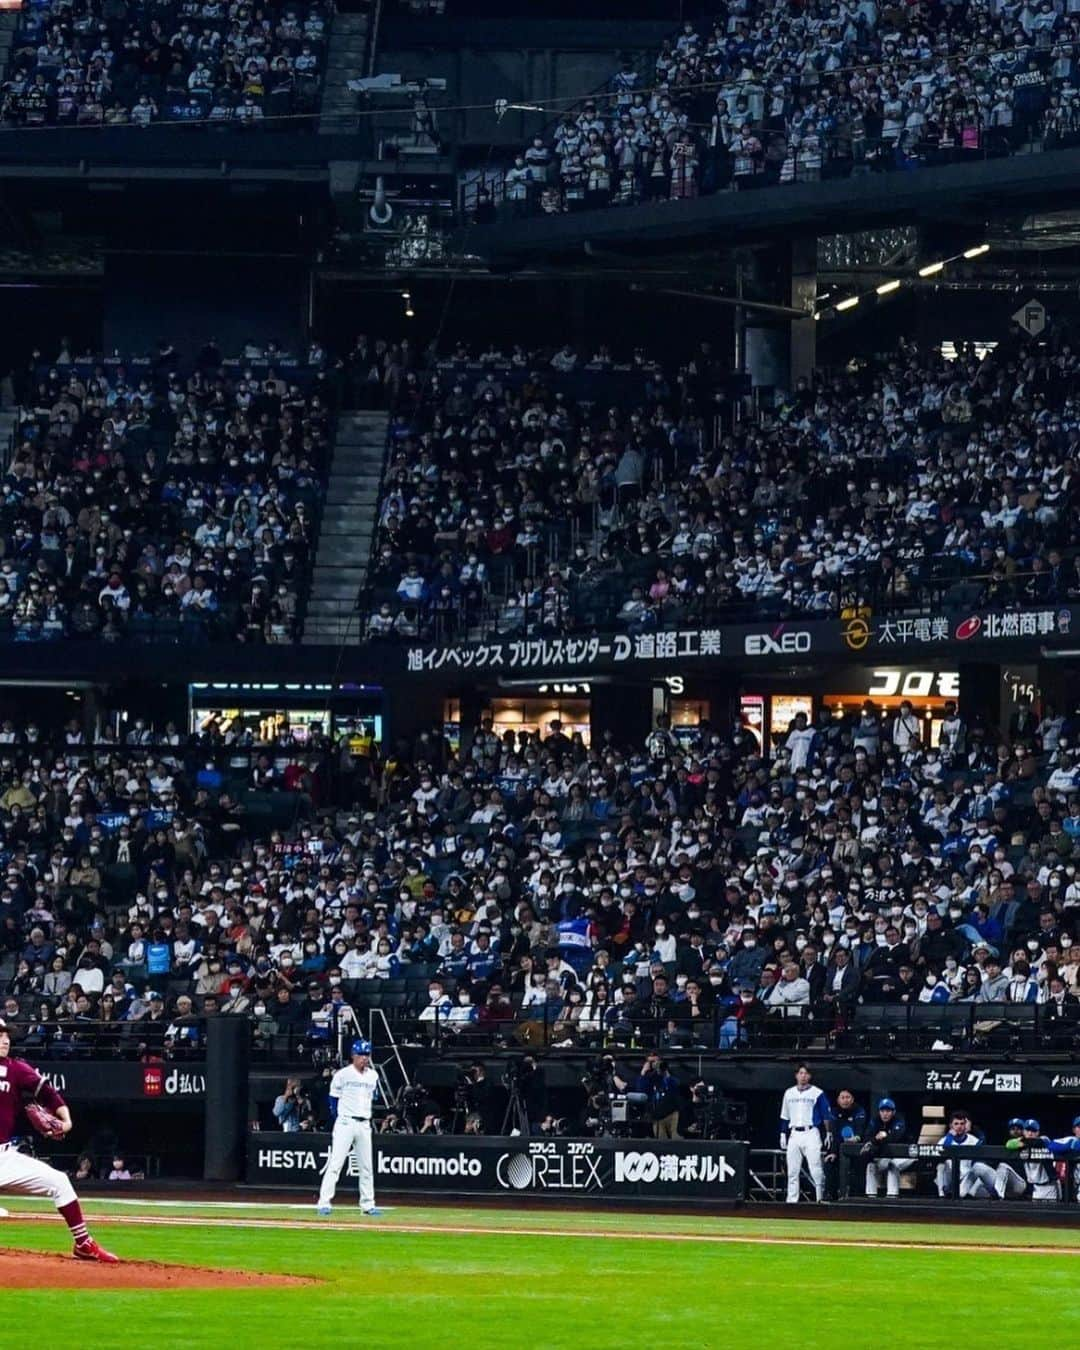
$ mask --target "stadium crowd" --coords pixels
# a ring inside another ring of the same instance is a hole
[[[644,200],[686,199],[731,187],[738,189],[956,162],[1075,143],[1080,124],[1080,30],[1076,13],[1062,0],[1032,0],[1021,6],[921,6],[750,0],[717,6],[713,23],[686,21],[644,72],[623,60],[606,94],[586,99],[532,139],[505,174],[502,193],[514,209],[549,213]]]
[[[378,758],[316,740],[302,753],[290,738],[262,746],[217,724],[194,738],[133,718],[121,743],[88,745],[76,720],[51,733],[26,721],[0,725],[0,945],[3,1015],[25,1040],[66,1053],[109,1036],[121,1054],[197,1049],[206,1015],[245,1015],[258,1045],[327,1046],[373,998],[411,1037],[572,1045],[790,1046],[823,1036],[843,1045],[866,1008],[908,1007],[941,1016],[931,1029],[936,1049],[992,1046],[1014,1007],[1036,1013],[1044,1043],[1075,1046],[1080,1024],[1080,708],[1023,707],[1008,729],[968,722],[950,705],[936,746],[924,742],[908,704],[888,716],[868,700],[857,717],[800,719],[764,753],[738,722],[673,729],[661,717],[643,746],[568,736],[557,722],[537,734],[496,733],[489,716],[464,731],[459,752],[433,731]]]
[[[319,105],[328,18],[326,7],[274,0],[260,6],[216,0],[188,3],[117,3],[112,0],[86,0],[73,6],[68,0],[28,0],[22,11],[9,70],[0,91],[0,116],[8,125],[149,126],[159,122],[232,124],[300,129],[311,125]]]
[[[210,637],[279,643],[297,638],[332,438],[336,390],[316,347],[313,362],[301,368],[282,351],[252,348],[244,361],[226,366],[213,342],[187,367],[165,341],[154,356],[133,361],[76,356],[65,344],[50,365],[36,352],[18,379],[19,419],[4,477],[0,520],[0,633],[22,640],[80,637],[204,640]]]
[[[706,342],[682,365],[656,362],[641,348],[618,363],[609,349],[503,353],[493,346],[476,354],[461,346],[427,369],[407,368],[399,382],[371,574],[369,636],[455,639],[480,629],[513,635],[621,628],[634,632],[749,615],[779,617],[836,613],[843,605],[866,602],[880,612],[942,601],[1003,607],[1080,597],[1077,524],[1078,358],[1067,331],[1037,348],[1015,326],[984,359],[965,348],[954,361],[912,342],[763,401],[756,413],[736,418],[729,369]]]

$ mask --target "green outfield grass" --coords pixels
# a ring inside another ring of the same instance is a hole
[[[312,1346],[506,1347],[714,1346],[763,1342],[810,1350],[887,1339],[893,1347],[951,1347],[972,1340],[993,1350],[1080,1343],[1080,1255],[1067,1251],[1033,1254],[1008,1249],[1027,1244],[1080,1249],[1080,1232],[1028,1227],[992,1228],[576,1213],[541,1210],[394,1208],[377,1226],[339,1205],[332,1221],[349,1223],[346,1232],[290,1226],[313,1221],[313,1212],[285,1207],[122,1206],[90,1201],[94,1232],[122,1257],[317,1277],[319,1287],[188,1292],[1,1292],[0,1346],[26,1344],[30,1326],[51,1326],[59,1339],[88,1347],[122,1344],[185,1347]],[[6,1248],[67,1251],[62,1225],[19,1220],[17,1213],[41,1212],[41,1206],[4,1199],[16,1215],[0,1223],[0,1243]],[[863,1245],[842,1247],[624,1239],[647,1232],[756,1237],[855,1239]],[[903,1240],[969,1245],[970,1251],[874,1248],[873,1242]],[[129,1224],[123,1217],[206,1218],[206,1226]],[[559,1236],[534,1236],[515,1229],[559,1229]],[[499,1229],[493,1233],[454,1233],[459,1226]],[[400,1232],[408,1224],[433,1226],[434,1232]],[[251,1220],[273,1221],[273,1228],[242,1227]]]

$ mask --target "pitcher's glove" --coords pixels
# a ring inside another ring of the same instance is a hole
[[[24,1113],[32,1128],[41,1136],[55,1140],[63,1138],[65,1133],[63,1123],[58,1117],[37,1102],[29,1102],[24,1107]]]

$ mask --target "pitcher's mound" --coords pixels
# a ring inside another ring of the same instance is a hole
[[[116,1266],[80,1261],[69,1255],[8,1250],[0,1251],[0,1287],[10,1289],[111,1289],[118,1290],[203,1289],[235,1289],[312,1284],[316,1281],[291,1276],[258,1274],[232,1270],[217,1270],[144,1261],[125,1261]]]

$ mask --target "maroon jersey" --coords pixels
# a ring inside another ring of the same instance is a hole
[[[42,1075],[28,1063],[18,1058],[0,1058],[0,1144],[8,1143],[15,1135],[26,1134],[28,1127],[24,1124],[20,1127],[19,1121],[24,1100],[35,1100],[54,1113],[65,1104],[62,1097]]]

